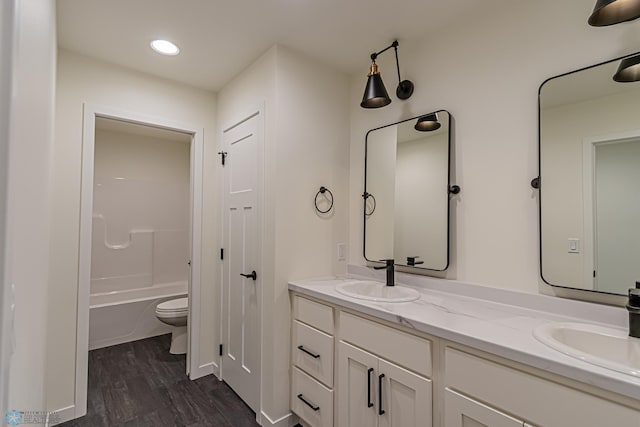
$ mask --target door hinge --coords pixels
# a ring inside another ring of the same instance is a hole
[[[220,259],[223,260],[224,258],[224,250],[222,247],[220,250]]]
[[[223,344],[220,344],[219,347],[219,355],[222,356],[223,354]]]
[[[596,278],[596,270],[593,270],[593,278]]]
[[[223,166],[225,165],[225,161],[228,154],[226,151],[222,151],[217,153],[221,155],[221,162]]]

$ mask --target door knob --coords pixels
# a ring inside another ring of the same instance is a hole
[[[257,280],[257,274],[255,270],[253,270],[250,274],[246,274],[240,273],[241,276],[248,278],[250,278],[255,281]]]

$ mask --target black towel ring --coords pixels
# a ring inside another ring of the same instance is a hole
[[[314,201],[316,211],[322,214],[325,214],[331,211],[333,207],[334,203],[334,198],[332,192],[327,188],[323,186],[322,185],[317,193],[316,193]],[[330,198],[330,206],[325,210],[321,210],[318,206],[318,197],[320,194],[324,194],[328,192],[331,197]]]
[[[372,193],[364,192],[362,196],[364,198],[365,202],[365,216],[370,216],[375,212],[376,206],[376,200]],[[367,213],[366,210],[366,202],[368,198],[371,198],[373,201],[373,206],[371,210],[371,212]]]

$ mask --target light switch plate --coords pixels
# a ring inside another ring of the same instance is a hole
[[[337,246],[337,260],[340,261],[346,261],[346,243],[338,243]]]
[[[580,253],[580,240],[576,238],[569,238],[568,241],[568,253]]]

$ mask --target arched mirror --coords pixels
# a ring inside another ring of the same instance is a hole
[[[449,188],[451,132],[451,116],[446,110],[434,112],[370,130],[366,137],[365,161],[364,218],[364,256],[369,261],[378,261],[384,259],[394,259],[397,265],[440,271],[446,270],[449,264]]]

